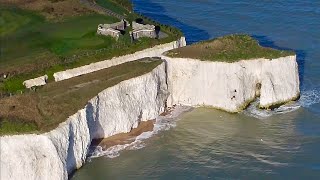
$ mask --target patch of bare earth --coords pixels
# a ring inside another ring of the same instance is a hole
[[[202,56],[210,54],[214,54],[218,53],[222,51],[228,51],[232,50],[234,46],[233,47],[232,42],[222,42],[221,40],[217,39],[217,40],[205,43],[200,43],[189,46],[184,47],[179,49],[170,51],[170,55],[178,57],[186,57],[194,59],[197,59]]]
[[[48,19],[55,20],[60,20],[66,17],[69,17],[83,15],[92,13],[93,11],[87,8],[78,1],[80,0],[0,0],[1,5],[2,4],[13,5],[23,9],[40,12],[43,15]]]
[[[206,61],[236,62],[240,60],[247,60],[259,58],[273,59],[287,56],[296,54],[294,52],[269,48],[260,46],[259,42],[250,36],[245,34],[236,34],[232,35],[229,35],[217,38],[212,40],[201,42],[180,48],[175,49],[167,52],[167,55],[172,57],[187,58],[198,59]]]
[[[42,126],[42,117],[38,110],[37,106],[38,102],[38,97],[31,93],[32,94],[26,95],[17,95],[13,97],[7,97],[0,100],[0,119],[8,119],[12,121],[23,121],[29,123],[34,123],[38,126]]]

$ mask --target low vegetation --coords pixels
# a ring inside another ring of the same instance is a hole
[[[166,39],[154,39],[142,38],[138,41],[132,43],[128,32],[117,41],[110,37],[96,35],[96,30],[99,23],[112,23],[120,21],[114,17],[99,14],[89,9],[82,5],[79,0],[33,0],[29,1],[11,0],[0,0],[0,39],[1,43],[0,76],[0,98],[11,94],[15,94],[26,91],[21,82],[25,80],[41,76],[45,74],[49,75],[49,81],[53,79],[53,73],[67,69],[77,67],[106,59],[131,53],[160,44],[170,42],[181,36],[181,32],[173,28],[161,25],[162,30],[169,35]],[[122,12],[127,15],[127,20],[133,20],[142,16],[129,12],[133,8],[129,0],[96,0],[96,3],[106,2],[106,5],[112,4],[112,10]],[[54,8],[53,12],[44,12],[45,7]],[[60,13],[60,6],[64,8]],[[146,19],[147,24],[152,21]],[[155,22],[151,22],[157,25],[161,24]]]
[[[21,9],[35,12],[49,20],[54,21],[60,21],[65,19],[65,18],[84,15],[93,14],[94,12],[93,10],[89,9],[80,3],[79,0],[0,0],[0,3],[1,7],[15,7]]]
[[[273,59],[290,55],[294,55],[296,53],[289,51],[278,50],[274,49],[260,46],[257,40],[254,39],[248,35],[242,34],[237,35],[230,35],[222,37],[208,41],[197,43],[192,45],[169,51],[167,55],[171,57],[188,58],[198,59],[206,61],[214,61],[231,62],[235,62],[241,60],[246,60],[260,58]]]
[[[47,131],[57,127],[58,124],[64,121],[80,109],[84,108],[88,101],[94,97],[100,92],[107,88],[115,85],[122,81],[145,74],[145,73],[149,72],[163,62],[157,59],[146,58],[146,59],[126,63],[95,72],[59,82],[52,82],[43,87],[39,88],[35,91],[26,92],[26,93],[0,99],[0,135],[33,132],[39,133]]]
[[[128,15],[130,11],[130,10],[128,9],[126,9],[131,7],[128,7],[127,8],[125,6],[121,5],[124,4],[124,1],[116,0],[95,0],[95,2],[101,6],[106,8],[111,9],[115,12],[121,15]],[[120,4],[121,2],[122,4]]]
[[[111,0],[114,2],[118,4],[119,5],[120,5],[128,11],[133,11],[133,6],[131,0]]]

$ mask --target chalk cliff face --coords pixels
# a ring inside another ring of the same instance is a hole
[[[133,128],[137,127],[139,122],[154,119],[164,111],[165,102],[168,96],[165,69],[164,62],[152,71],[146,74],[120,83],[103,91],[89,101],[85,108],[80,110],[75,114],[71,116],[57,128],[47,133],[38,135],[33,134],[27,135],[4,136],[0,138],[1,145],[0,149],[1,154],[0,179],[42,179],[67,179],[69,174],[75,169],[81,167],[85,161],[92,138],[104,138],[115,134],[128,132]]]
[[[202,61],[194,59],[180,58],[171,58],[164,55],[162,58],[167,61],[167,66],[168,86],[170,94],[168,101],[168,106],[175,104],[180,104],[194,106],[210,106],[232,112],[237,112],[241,110],[258,95],[260,95],[260,107],[268,108],[273,105],[296,99],[299,95],[299,81],[298,68],[295,56],[282,57],[277,59],[270,60],[266,59],[244,60],[233,63],[218,62]]]

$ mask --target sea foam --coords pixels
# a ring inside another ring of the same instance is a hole
[[[272,110],[259,109],[258,106],[259,102],[259,98],[258,98],[253,102],[249,105],[249,107],[243,113],[249,116],[252,116],[259,119],[264,119],[273,115],[279,114],[283,114],[291,112],[297,110],[301,107],[307,108],[315,104],[320,103],[320,88],[316,89],[309,90],[303,91],[301,92],[301,96],[299,100],[291,103],[285,104],[279,107]]]

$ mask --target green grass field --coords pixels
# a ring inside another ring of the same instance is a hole
[[[81,5],[78,0],[68,0],[56,2],[45,0],[35,0],[29,2],[15,1],[15,4],[0,6],[0,40],[1,44],[0,57],[0,135],[26,133],[36,133],[45,132],[52,129],[85,106],[89,100],[103,90],[120,82],[149,72],[163,61],[158,60],[147,62],[135,61],[59,82],[53,82],[53,74],[56,72],[119,56],[128,54],[178,39],[182,34],[179,30],[153,21],[148,18],[131,12],[133,7],[129,0],[97,0],[101,4],[115,12],[126,16],[129,21],[142,17],[149,24],[159,25],[162,31],[168,34],[168,38],[158,39],[142,38],[132,43],[128,32],[117,40],[110,37],[96,35],[97,24],[106,23],[113,23],[119,21],[113,17],[98,14]],[[28,90],[22,85],[23,81],[29,79],[44,75],[49,75],[49,83],[43,87],[39,87],[34,91]],[[9,4],[11,0],[5,0]],[[13,95],[8,97],[9,93]]]
[[[287,51],[279,50],[274,49],[260,46],[257,40],[254,39],[248,35],[242,34],[231,35],[220,37],[216,39],[198,43],[192,45],[169,51],[167,55],[171,57],[190,58],[197,59],[205,61],[213,61],[232,62],[236,62],[240,60],[247,60],[259,58],[273,59],[290,55],[294,55],[295,53],[291,51]]]
[[[97,36],[95,34],[98,23],[109,23],[116,22],[116,19],[110,17],[99,15],[94,15],[79,17],[68,19],[64,22],[54,23],[47,22],[39,16],[16,9],[11,9],[9,10],[1,10],[1,13],[6,14],[6,16],[2,16],[1,25],[1,33],[0,35],[2,43],[2,58],[0,63],[1,67],[0,71],[3,71],[3,67],[10,65],[15,64],[17,60],[24,61],[34,54],[40,54],[44,52],[49,52],[56,55],[64,55],[71,54],[76,50],[89,48],[97,48],[109,45],[116,42],[112,38]],[[12,18],[17,16],[22,20],[13,22]]]
[[[96,30],[99,23],[111,23],[120,21],[112,17],[97,14],[93,14],[66,18],[62,21],[56,22],[50,21],[46,19],[37,12],[24,10],[12,7],[1,7],[0,10],[1,15],[0,22],[1,60],[0,58],[0,76],[9,75],[9,78],[0,80],[0,93],[17,93],[25,90],[21,83],[25,80],[48,74],[51,81],[53,72],[55,72],[84,65],[118,56],[131,53],[160,44],[169,42],[175,40],[180,36],[179,31],[166,32],[170,37],[161,40],[144,38],[132,43],[128,32],[117,41],[111,37],[97,35]],[[117,11],[128,12],[126,9],[111,1],[106,0],[105,2],[114,4],[113,10]],[[131,12],[129,18],[133,19],[139,16]]]

